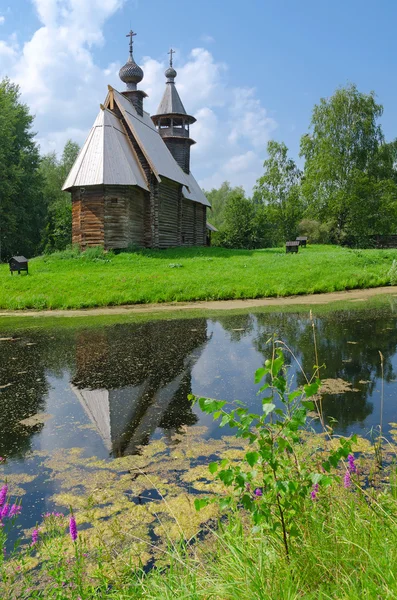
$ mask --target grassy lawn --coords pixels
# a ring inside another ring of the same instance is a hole
[[[85,254],[78,254],[72,251],[32,259],[29,265],[30,275],[10,276],[7,265],[0,265],[0,309],[54,309],[83,308],[124,304],[287,296],[292,295],[339,291],[348,289],[376,287],[389,284],[388,272],[393,260],[397,258],[397,250],[353,250],[337,247],[319,245],[301,249],[297,255],[285,253],[284,248],[247,251],[212,248],[182,248],[163,251],[144,250],[132,253],[100,254],[96,248]]]

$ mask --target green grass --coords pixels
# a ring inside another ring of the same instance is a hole
[[[103,254],[98,248],[82,254],[72,251],[36,258],[30,261],[30,275],[10,276],[7,265],[0,265],[0,309],[72,309],[140,303],[150,303],[288,296],[375,287],[389,284],[388,272],[393,260],[397,258],[397,250],[353,250],[337,247],[319,245],[301,249],[298,255],[288,254],[281,248],[248,251],[213,248],[187,248],[162,251],[145,250],[131,253]]]

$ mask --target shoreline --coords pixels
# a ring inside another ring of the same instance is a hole
[[[189,310],[225,310],[267,307],[280,307],[298,305],[305,305],[310,306],[327,304],[340,301],[363,302],[371,298],[382,295],[397,296],[397,286],[385,286],[373,288],[359,289],[293,296],[249,299],[216,300],[166,303],[137,304],[114,306],[109,306],[81,309],[68,309],[40,310],[32,309],[10,310],[0,310],[0,318],[9,317],[73,317],[119,315],[175,312]]]

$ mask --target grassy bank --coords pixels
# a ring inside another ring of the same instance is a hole
[[[393,260],[397,258],[397,250],[353,250],[330,246],[313,246],[300,250],[298,255],[286,255],[284,249],[269,249],[248,251],[213,248],[188,248],[163,251],[143,251],[116,255],[103,253],[95,249],[82,254],[73,251],[37,258],[30,261],[30,275],[10,276],[7,265],[0,265],[0,309],[53,309],[84,308],[125,304],[268,297],[272,297],[340,291],[349,289],[375,287],[389,284],[388,272]]]

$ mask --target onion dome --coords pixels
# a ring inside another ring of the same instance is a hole
[[[127,89],[131,90],[135,90],[137,85],[144,78],[144,73],[142,69],[135,62],[133,55],[133,38],[136,34],[131,30],[130,33],[125,37],[130,37],[130,55],[126,64],[120,69],[119,74],[120,79],[127,85]]]
[[[175,77],[177,76],[177,72],[176,71],[173,67],[173,54],[176,52],[171,48],[168,54],[170,54],[170,62],[169,66],[165,72],[165,75],[167,79],[167,82],[173,82]]]
[[[177,76],[177,72],[173,67],[172,65],[165,71],[165,75],[168,81],[173,82],[174,78]]]

